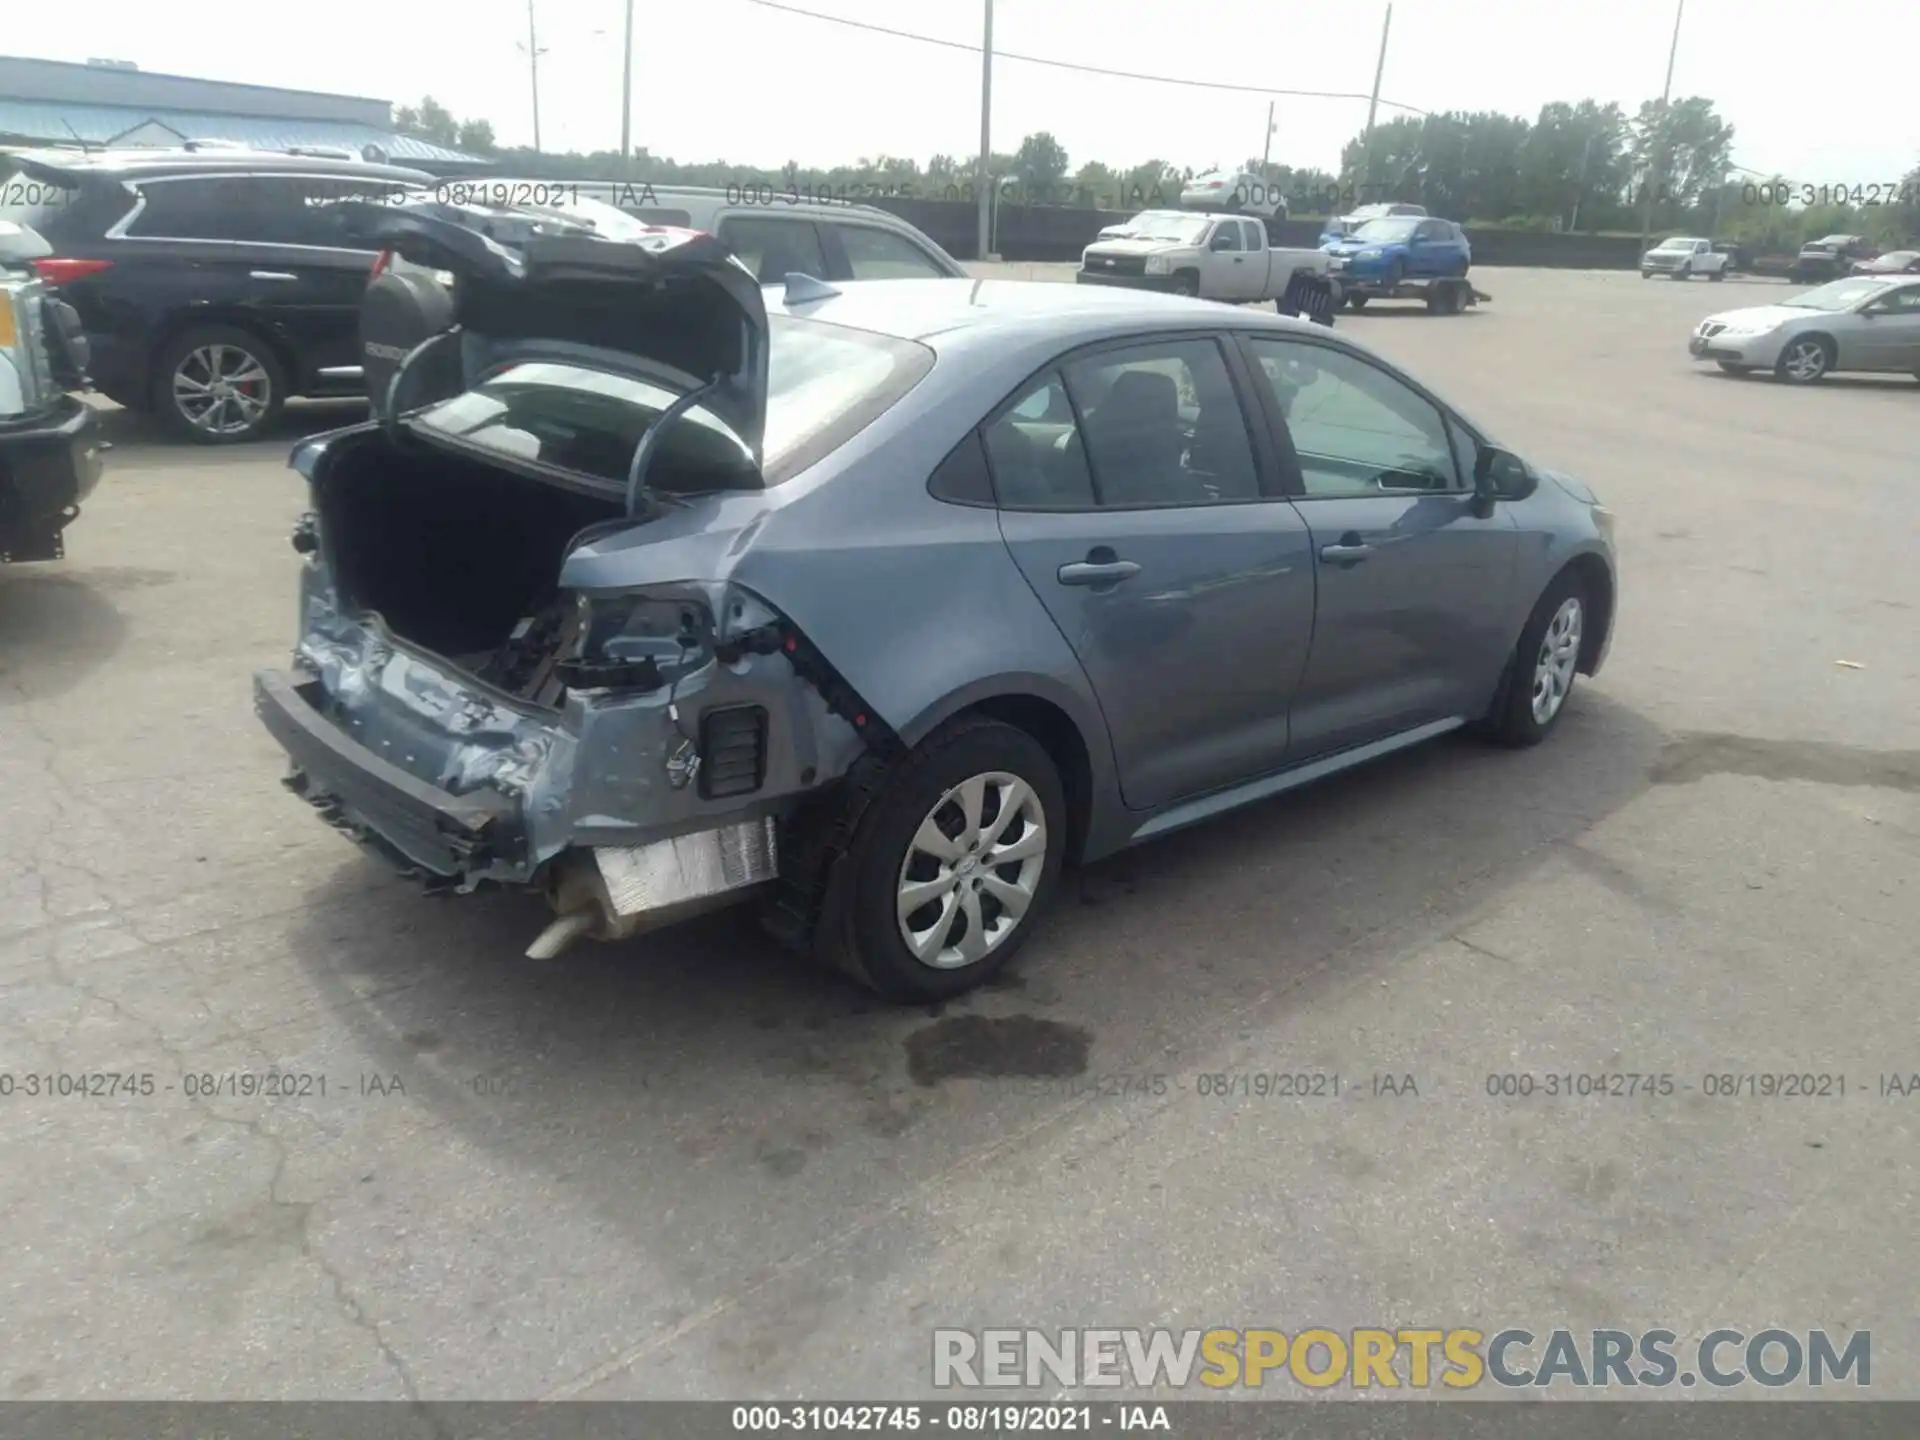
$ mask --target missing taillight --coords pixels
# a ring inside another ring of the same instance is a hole
[[[382,250],[376,256],[369,273],[369,280],[377,278],[390,268],[394,258],[394,252],[390,250]]]

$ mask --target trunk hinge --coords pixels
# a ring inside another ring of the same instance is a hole
[[[662,442],[662,437],[672,424],[700,404],[725,384],[727,376],[717,374],[710,382],[674,401],[645,432],[636,448],[630,465],[625,496],[625,514],[629,520],[637,513],[639,499],[645,488],[645,476]]]

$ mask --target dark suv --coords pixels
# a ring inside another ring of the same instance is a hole
[[[152,413],[177,433],[202,443],[232,443],[260,436],[290,396],[363,395],[358,336],[359,306],[375,256],[352,245],[331,202],[418,193],[436,182],[424,172],[358,161],[345,153],[212,150],[37,151],[13,156],[13,173],[0,182],[0,216],[37,229],[55,251],[34,267],[79,313],[90,344],[96,388],[128,409]]]

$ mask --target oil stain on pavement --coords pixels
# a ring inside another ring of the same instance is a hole
[[[991,1017],[967,1015],[942,1019],[913,1032],[905,1041],[909,1075],[919,1086],[934,1086],[947,1079],[1008,1078],[1059,1078],[1083,1074],[1087,1069],[1092,1036],[1081,1027],[1030,1016]]]

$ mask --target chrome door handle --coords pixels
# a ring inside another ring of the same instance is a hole
[[[1363,561],[1373,553],[1373,546],[1365,543],[1339,543],[1322,546],[1319,553],[1323,560],[1333,563],[1349,565]]]
[[[1058,581],[1063,585],[1090,586],[1116,583],[1136,576],[1141,568],[1139,563],[1123,560],[1108,562],[1079,562],[1062,565],[1057,572]]]
[[[298,281],[299,275],[289,272],[258,270],[252,270],[249,277],[258,280],[284,281],[291,282]]]

